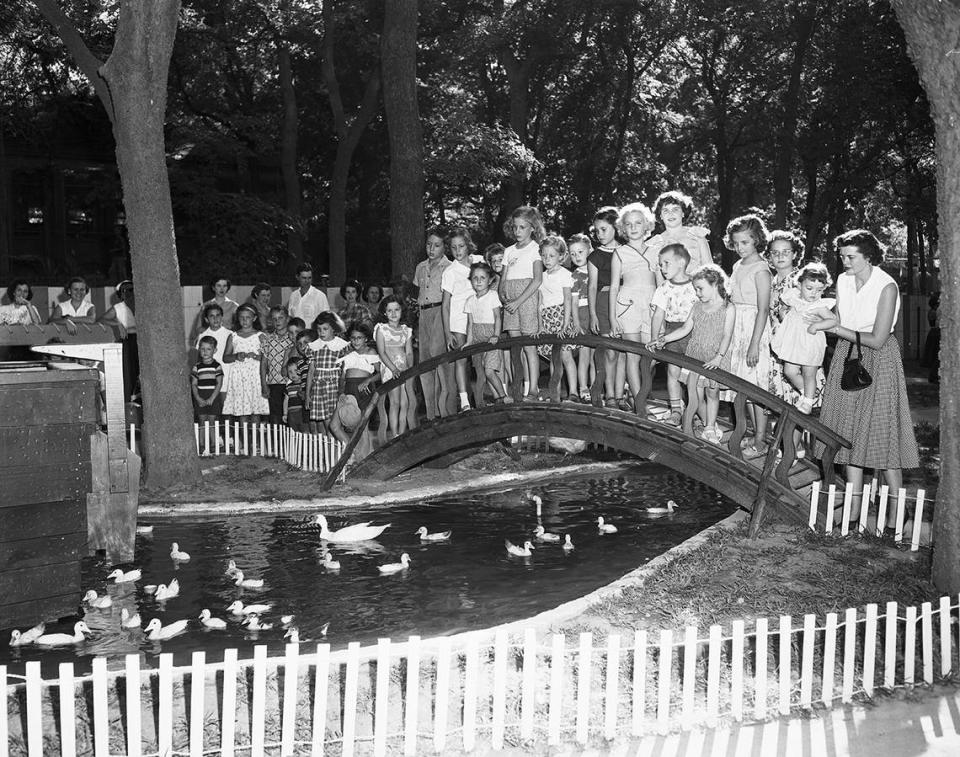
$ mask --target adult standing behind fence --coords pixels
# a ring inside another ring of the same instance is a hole
[[[827,378],[821,413],[821,421],[851,441],[853,447],[838,451],[836,462],[846,464],[846,478],[855,491],[852,517],[858,516],[864,468],[883,470],[886,482],[893,492],[902,487],[902,469],[919,467],[919,455],[909,408],[899,343],[893,333],[900,307],[899,285],[880,267],[884,252],[877,238],[868,230],[851,230],[834,239],[845,273],[838,278],[836,316],[831,319],[811,318],[810,332],[827,331],[839,337]],[[844,390],[841,386],[845,360],[855,352],[858,336],[862,364],[872,379],[870,386],[856,391]]]
[[[115,291],[119,301],[110,308],[100,317],[99,322],[109,325],[118,327],[123,344],[124,391],[126,399],[130,399],[139,393],[137,386],[139,378],[139,365],[136,321],[135,314],[136,307],[133,282],[129,280],[123,280],[116,285]]]
[[[290,318],[301,318],[308,328],[313,328],[314,322],[319,314],[330,309],[326,294],[312,286],[313,278],[313,267],[307,263],[303,263],[298,267],[296,272],[299,288],[291,294],[288,304],[288,311]]]

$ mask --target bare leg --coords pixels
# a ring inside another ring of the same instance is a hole
[[[561,356],[568,386],[568,391],[570,396],[577,396],[578,392],[578,382],[577,365],[573,357],[572,351],[568,350],[562,350]]]
[[[527,379],[529,383],[528,394],[535,396],[538,395],[539,387],[539,372],[540,364],[536,346],[529,346],[523,348],[524,355],[526,359],[526,365]]]
[[[417,400],[414,381],[411,380],[405,383],[405,389],[407,401],[406,406],[406,414],[407,426],[410,430],[418,428],[417,409]]]
[[[437,380],[437,375],[436,371],[429,371],[419,376],[424,397],[426,416],[428,421],[435,419],[438,413]]]

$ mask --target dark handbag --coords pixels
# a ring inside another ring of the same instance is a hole
[[[869,387],[872,383],[872,378],[869,373],[863,366],[861,362],[862,355],[862,351],[859,331],[856,334],[856,357],[852,357],[852,352],[844,362],[843,370],[840,383],[841,389],[848,391],[858,391]]]

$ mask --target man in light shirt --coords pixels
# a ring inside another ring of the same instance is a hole
[[[288,311],[291,318],[298,317],[302,319],[308,328],[312,327],[313,322],[320,313],[329,310],[329,304],[326,295],[318,289],[312,286],[313,276],[313,270],[311,264],[303,263],[297,268],[297,279],[300,287],[291,294],[288,304]]]

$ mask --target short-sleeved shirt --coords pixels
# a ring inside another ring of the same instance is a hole
[[[442,291],[450,294],[450,302],[449,323],[450,331],[456,333],[466,333],[467,321],[463,308],[466,301],[473,293],[472,287],[469,280],[470,270],[469,266],[453,260],[450,265],[444,269],[441,280],[441,287]]]
[[[221,364],[215,359],[208,363],[199,360],[192,368],[191,375],[196,381],[198,391],[211,391],[216,389],[218,378],[222,378],[224,374]]]
[[[290,297],[288,304],[288,311],[291,318],[298,317],[302,319],[309,329],[317,316],[321,313],[329,310],[329,303],[325,294],[317,288],[310,286],[305,294],[301,294],[299,288],[294,290]]]
[[[567,269],[558,266],[552,272],[544,271],[539,291],[540,295],[540,309],[558,305],[563,305],[564,301],[563,288],[572,289],[573,279],[571,272]]]
[[[598,290],[609,287],[611,283],[611,270],[613,254],[613,250],[608,250],[601,248],[597,248],[592,252],[588,258],[588,263],[594,265],[598,272],[597,285]]]
[[[352,350],[340,358],[337,363],[342,366],[344,371],[351,370],[361,370],[371,374],[375,372],[380,362],[378,354],[362,354]]]
[[[477,297],[475,294],[468,297],[465,303],[463,310],[464,314],[472,317],[474,324],[485,324],[494,325],[496,322],[496,312],[501,306],[500,298],[495,290],[491,289],[481,297]]]
[[[587,264],[571,271],[573,282],[571,290],[572,292],[575,306],[582,307],[588,306],[588,291],[589,277]]]
[[[698,299],[691,279],[681,284],[676,284],[668,280],[659,286],[652,297],[651,303],[652,307],[658,307],[664,311],[666,321],[673,323],[685,322],[689,316],[694,304]]]
[[[289,350],[294,344],[294,340],[285,332],[278,335],[277,332],[263,335],[262,341],[263,353],[267,362],[266,380],[268,384],[278,385],[284,383],[283,370]]]
[[[72,301],[69,299],[64,302],[58,303],[62,317],[84,317],[94,309],[93,303],[87,300],[82,301],[79,307],[74,308]]]
[[[520,249],[514,244],[507,248],[504,253],[504,280],[533,279],[534,263],[540,261],[539,247],[535,242],[531,241]]]
[[[292,409],[298,409],[303,407],[303,400],[301,392],[303,383],[300,381],[288,383],[285,388],[285,392],[288,399],[287,407],[288,411]]]
[[[442,292],[441,283],[443,272],[452,262],[449,258],[441,257],[435,262],[428,260],[423,260],[416,266],[413,283],[419,290],[418,302],[422,305],[442,302]]]

